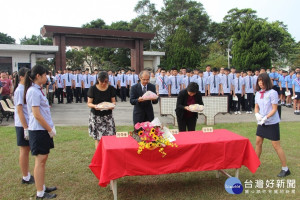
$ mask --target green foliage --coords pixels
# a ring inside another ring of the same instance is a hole
[[[197,48],[193,43],[190,37],[189,38],[189,33],[186,31],[184,27],[180,26],[176,31],[174,35],[169,38],[168,39],[166,43],[167,49],[166,62],[163,64],[168,68],[170,68],[174,66],[178,67],[195,68],[200,62],[200,56],[197,50]]]
[[[82,24],[82,28],[97,28],[102,29],[106,26],[105,22],[101,19],[97,19],[95,20],[94,20],[90,22],[83,25]]]
[[[246,69],[250,68],[253,70],[262,67],[268,68],[271,67],[271,50],[269,45],[266,40],[266,28],[263,23],[252,19],[248,20],[243,20],[243,23],[241,23],[235,27],[239,31],[234,33],[234,44],[232,49],[233,55],[233,65],[239,69]]]
[[[23,45],[39,45],[41,42],[41,45],[53,45],[53,43],[52,38],[44,38],[40,36],[34,35],[32,35],[31,38],[27,38],[26,35],[24,38],[20,39],[20,43]]]
[[[300,40],[298,43],[297,42],[293,48],[293,51],[290,56],[290,63],[292,68],[295,68],[300,66]]]
[[[2,33],[0,31],[0,44],[15,44],[15,39],[10,36],[6,35],[8,34]]]
[[[201,63],[201,66],[211,65],[211,67],[215,67],[219,68],[223,67],[227,67],[228,63],[226,53],[223,48],[219,41],[214,43],[211,43],[209,46],[209,50],[207,58],[204,62]]]
[[[71,67],[73,69],[82,68],[82,66],[84,62],[84,56],[85,56],[83,51],[76,49],[71,49],[66,52],[66,59],[67,65]]]

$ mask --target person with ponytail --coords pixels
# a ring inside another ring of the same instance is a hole
[[[56,197],[56,194],[51,194],[51,192],[57,189],[56,187],[46,187],[44,179],[45,179],[45,168],[47,159],[51,148],[54,148],[53,136],[57,134],[52,120],[48,101],[45,95],[42,90],[42,85],[47,82],[46,70],[43,66],[36,65],[30,70],[26,74],[25,79],[24,102],[27,106],[29,119],[28,127],[29,133],[29,143],[31,152],[35,157],[35,166],[34,170],[35,184],[37,191],[36,199],[51,199]]]
[[[29,169],[29,154],[30,150],[28,138],[29,138],[28,131],[28,123],[29,119],[27,109],[27,105],[23,102],[25,76],[26,72],[30,69],[23,67],[17,72],[19,73],[15,75],[14,88],[14,98],[15,112],[14,117],[15,125],[17,140],[17,144],[20,148],[19,159],[19,163],[23,177],[21,183],[24,184],[33,184],[34,182],[34,177],[30,174]]]

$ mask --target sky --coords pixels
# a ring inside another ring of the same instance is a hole
[[[109,26],[112,22],[121,21],[121,20],[129,22],[138,15],[134,12],[134,8],[139,0],[86,0],[82,1],[76,0],[53,0],[49,1],[31,0],[10,0],[1,2],[0,23],[0,32],[4,33],[16,39],[16,43],[20,43],[19,39],[33,35],[39,35],[40,29],[43,25],[52,25],[78,27],[93,20],[100,18],[104,20]],[[300,31],[297,13],[300,7],[300,0],[196,0],[203,4],[204,8],[212,21],[218,22],[222,22],[223,18],[229,10],[236,7],[240,9],[245,8],[251,8],[256,11],[259,18],[267,18],[270,22],[278,20],[283,22],[288,26],[288,30],[296,41],[300,41]],[[155,3],[158,10],[163,6],[163,0],[149,0],[153,3]]]

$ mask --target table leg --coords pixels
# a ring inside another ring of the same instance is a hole
[[[110,187],[113,193],[114,199],[115,200],[117,200],[117,179],[115,180],[111,180],[110,183]]]
[[[220,173],[219,170],[216,170],[216,178],[219,178],[220,177]]]
[[[236,169],[235,176],[237,179],[239,176],[239,169],[240,168]]]

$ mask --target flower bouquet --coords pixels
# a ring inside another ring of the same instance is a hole
[[[159,151],[162,155],[162,157],[166,156],[166,152],[164,150],[167,146],[176,147],[177,147],[177,144],[172,142],[175,141],[175,137],[170,133],[166,127],[161,128],[161,124],[157,118],[151,122],[144,122],[135,124],[133,132],[130,132],[130,135],[138,142],[139,146],[137,153],[140,154],[144,149],[153,150],[159,147]]]

